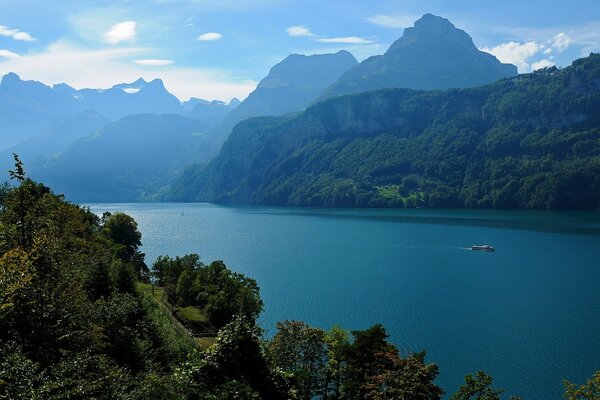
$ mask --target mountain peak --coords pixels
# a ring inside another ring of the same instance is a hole
[[[424,90],[474,87],[518,74],[516,67],[510,64],[503,64],[492,55],[478,50],[470,36],[464,31],[455,27],[448,19],[430,14],[425,14],[410,27],[405,29],[402,37],[395,41],[383,55],[370,57],[348,71],[324,93],[324,97],[393,87]]]
[[[20,77],[15,73],[14,72],[10,72],[5,75],[4,75],[0,84],[2,85],[13,84],[21,81]]]
[[[427,13],[414,23],[414,28],[418,30],[425,30],[430,31],[434,30],[439,31],[445,31],[453,29],[457,29],[455,27],[448,19],[428,13]]]
[[[448,19],[430,14],[425,14],[420,19],[415,22],[413,27],[406,28],[402,37],[392,44],[386,53],[393,53],[400,49],[419,43],[426,46],[430,46],[435,45],[444,47],[451,43],[473,51],[477,50],[470,36],[464,31],[455,27]]]

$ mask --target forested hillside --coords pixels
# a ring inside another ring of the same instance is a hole
[[[562,70],[552,67],[476,88],[425,92],[393,89],[337,97],[316,104],[299,115],[276,118],[258,118],[245,121],[237,126],[217,157],[206,166],[189,168],[174,185],[168,198],[172,200],[312,206],[373,207],[449,207],[571,209],[596,209],[600,203],[600,56],[593,54]]]

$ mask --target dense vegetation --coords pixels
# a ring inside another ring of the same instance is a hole
[[[600,54],[593,54],[564,69],[549,68],[477,88],[426,92],[392,89],[337,97],[316,104],[299,115],[275,118],[250,119],[239,124],[223,147],[219,156],[206,166],[190,167],[172,188],[169,199],[177,200],[312,206],[373,207],[431,207],[593,209],[599,207],[600,197]]]
[[[435,364],[425,362],[425,353],[403,354],[390,342],[383,326],[349,332],[337,326],[327,332],[295,320],[277,323],[277,332],[271,340],[265,340],[255,320],[263,307],[256,282],[229,270],[220,260],[205,266],[196,254],[173,258],[159,257],[150,273],[140,251],[141,235],[134,220],[124,213],[105,214],[100,218],[86,209],[67,202],[44,186],[26,177],[21,163],[17,157],[11,176],[17,186],[3,185],[0,189],[0,399],[299,399],[382,399],[439,400],[443,392],[434,382],[439,372]],[[176,321],[166,305],[144,291],[150,278],[179,301],[201,308],[220,329],[211,341],[201,346]],[[452,398],[456,400],[480,399],[498,400],[502,391],[493,388],[491,377],[480,371],[475,375],[465,377],[465,383]],[[600,385],[600,372],[582,386],[566,383],[568,399],[596,399]]]

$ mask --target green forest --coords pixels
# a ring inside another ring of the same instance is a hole
[[[224,399],[440,399],[444,392],[436,383],[438,367],[426,358],[425,353],[401,353],[381,325],[349,331],[337,325],[326,331],[297,320],[277,323],[275,335],[268,339],[256,321],[263,307],[257,282],[231,270],[220,260],[205,264],[196,253],[174,258],[162,256],[149,268],[140,249],[142,237],[134,220],[124,213],[96,215],[86,208],[70,203],[43,185],[27,178],[20,160],[15,156],[15,168],[10,172],[11,182],[0,186],[0,399]],[[455,394],[448,394],[453,400],[510,398],[502,390],[494,387],[492,378],[483,371],[474,371]],[[565,382],[565,398],[570,399],[597,399],[600,393],[600,371],[581,385]]]
[[[242,122],[234,130],[218,156],[207,165],[190,167],[172,187],[167,199],[171,200],[304,206],[347,207],[597,209],[600,204],[600,54],[593,54],[564,69],[553,67],[503,80],[479,88],[426,91],[391,89],[335,97],[315,104],[302,113],[276,118],[256,118]]]

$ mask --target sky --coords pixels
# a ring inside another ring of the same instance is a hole
[[[490,1],[440,0],[119,0],[0,0],[0,75],[15,71],[22,79],[40,81],[46,84],[67,83],[76,88],[107,88],[119,83],[132,82],[141,77],[147,80],[162,78],[168,90],[184,101],[191,97],[227,101],[234,97],[244,99],[276,63],[293,53],[308,54],[327,53],[348,50],[360,61],[370,56],[381,54],[426,12],[442,16],[470,35],[478,48],[493,54],[502,61],[516,64],[521,74],[548,65],[566,67],[575,59],[600,51],[600,1],[518,0]]]

